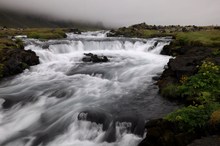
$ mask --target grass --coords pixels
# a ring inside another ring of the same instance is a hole
[[[194,101],[188,106],[175,111],[167,115],[164,119],[177,124],[180,130],[185,131],[194,132],[196,129],[209,126],[214,126],[220,124],[220,102],[219,104],[220,98],[220,66],[216,65],[209,61],[204,61],[200,67],[198,73],[192,76],[182,78],[179,84],[172,85],[172,84],[163,89],[162,94],[164,96],[172,99],[177,98],[185,98],[186,100],[190,99]]]
[[[176,42],[180,43],[178,44],[182,46],[188,45],[186,46],[202,46],[213,47],[220,46],[220,30],[202,30],[204,31],[188,32],[180,32],[175,34],[176,38]]]
[[[40,28],[36,29],[27,29],[23,32],[26,33],[29,38],[42,39],[61,39],[66,37],[66,36],[65,32],[61,29],[53,29],[43,28],[39,29]]]
[[[66,29],[60,28],[55,28],[57,29],[49,28],[33,28],[21,29],[17,29],[9,28],[11,29],[6,29],[0,30],[0,38],[7,38],[12,37],[18,35],[26,35],[31,38],[40,39],[59,39],[64,38],[66,37],[65,30]]]
[[[179,26],[169,27],[158,27],[157,29],[153,28],[138,28],[132,26],[125,28],[125,27],[117,29],[116,32],[117,35],[122,35],[126,37],[133,37],[150,38],[155,37],[172,36],[175,38],[174,43],[175,47],[178,46],[197,46],[216,47],[220,47],[220,29],[214,29],[216,28],[211,26],[203,27],[199,27],[199,29],[194,29],[191,27],[183,27]]]
[[[143,37],[146,38],[147,38],[159,35],[160,33],[159,32],[155,30],[144,29],[139,31],[141,32],[139,33],[142,33]]]
[[[0,50],[1,50],[5,48],[5,49],[16,48],[20,46],[22,44],[18,44],[10,39],[5,38],[1,38],[3,39],[0,39]]]

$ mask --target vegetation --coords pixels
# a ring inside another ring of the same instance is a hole
[[[27,29],[4,29],[0,30],[0,38],[8,38],[18,35],[26,35],[31,38],[40,39],[58,39],[65,38],[66,36],[65,31],[67,30],[60,28],[53,29],[51,28],[29,28]]]
[[[193,97],[198,101],[201,103],[206,103],[211,101],[212,102],[218,100],[218,99],[220,96],[220,66],[216,65],[213,63],[209,61],[204,61],[202,65],[201,65],[197,74],[188,78],[183,84],[178,87],[179,93],[181,97]]]
[[[171,84],[166,87],[162,89],[161,94],[165,97],[173,99],[181,98],[185,98],[185,100],[192,100],[196,104],[204,104],[209,102],[213,102],[219,100],[220,94],[220,66],[216,65],[213,63],[209,61],[204,61],[200,67],[198,73],[193,76],[190,77],[184,76],[180,79],[180,84],[175,85]]]
[[[173,122],[177,124],[179,129],[183,131],[187,130],[188,131],[192,132],[196,130],[197,128],[201,128],[207,126],[209,123],[210,118],[212,114],[215,110],[220,109],[220,104],[214,103],[210,104],[196,106],[193,106],[191,105],[187,107],[182,108],[172,113],[168,114],[165,118],[167,120],[171,122]],[[211,120],[214,121],[216,120]]]
[[[193,100],[189,106],[182,108],[167,115],[164,119],[177,124],[179,129],[185,131],[183,130],[187,130],[193,132],[198,128],[205,127],[210,124],[215,125],[220,124],[220,102],[219,104],[220,96],[220,66],[216,65],[209,61],[204,61],[200,67],[198,73],[193,76],[189,77],[185,76],[181,78],[180,84],[173,85],[171,84],[167,86],[167,87],[163,89],[162,94],[163,95],[170,98],[175,99],[179,98],[188,100],[189,99]]]
[[[216,47],[220,47],[220,27],[208,26],[204,27],[192,26],[162,26],[148,25],[144,23],[141,24],[139,24],[128,27],[123,27],[116,30],[110,31],[112,32],[108,35],[111,36],[120,36],[122,35],[126,37],[135,37],[148,38],[155,37],[172,36],[175,38],[173,42],[173,46],[171,47],[177,48],[181,46],[197,46]]]
[[[0,39],[0,51],[5,48],[5,49],[18,48],[22,48],[23,47],[23,43],[19,40],[14,41],[10,39],[2,38],[4,39]]]
[[[213,47],[220,46],[220,30],[216,30],[212,29],[210,30],[206,30],[191,32],[179,32],[175,34],[176,40],[175,39],[176,45],[186,46],[204,46]]]
[[[161,121],[160,119],[151,121],[147,128],[148,128],[149,132],[145,140],[147,143],[151,143],[153,145],[176,145],[179,141],[181,145],[186,145],[196,138],[208,134],[212,134],[219,131],[220,125],[220,68],[219,64],[220,48],[220,27],[208,26],[210,27],[184,26],[154,26],[143,24],[134,25],[126,28],[121,28],[117,30],[112,30],[109,34],[109,36],[114,36],[137,37],[146,38],[166,36],[172,36],[173,40],[169,46],[164,47],[162,54],[176,56],[176,58],[171,60],[163,74],[158,82],[162,96],[172,100],[178,101],[185,104],[185,107],[179,109],[167,115]],[[177,64],[181,62],[183,66]],[[189,58],[189,60],[184,60]]]

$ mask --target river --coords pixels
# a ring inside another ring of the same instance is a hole
[[[152,78],[160,75],[171,57],[162,55],[160,53],[164,46],[169,44],[170,38],[137,39],[139,38],[107,38],[105,31],[98,31],[96,32],[86,32],[79,35],[69,33],[67,38],[62,40],[53,40],[43,41],[32,39],[23,39],[26,45],[25,49],[34,51],[39,56],[40,64],[32,67],[21,74],[7,79],[0,82],[0,104],[7,100],[13,101],[13,106],[7,109],[0,108],[0,145],[3,146],[105,146],[136,146],[142,139],[146,131],[144,131],[144,125],[148,120],[161,117],[175,109],[176,105],[162,98],[158,93],[158,88]],[[83,62],[84,53],[90,53],[107,56],[110,61],[101,63]]]

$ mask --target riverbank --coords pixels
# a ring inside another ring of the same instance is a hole
[[[219,57],[220,53],[220,31],[218,27],[207,27],[187,26],[189,27],[173,26],[166,27],[158,26],[149,26],[145,24],[141,24],[125,28],[121,28],[110,32],[108,36],[115,36],[136,37],[145,38],[167,36],[172,36],[173,40],[170,45],[167,46],[163,49],[162,54],[176,56],[172,60],[171,58],[162,75],[157,82],[162,96],[174,102],[178,102],[185,105],[185,107],[170,114],[161,119],[151,120],[146,125],[148,132],[146,137],[140,144],[140,146],[144,145],[185,146],[195,139],[199,138],[203,136],[211,135],[220,133],[219,129],[220,121],[219,112],[220,108],[219,101],[220,91],[219,87],[220,83],[219,70],[220,61]],[[18,39],[13,38],[16,35],[27,35],[27,37],[43,40],[65,38],[65,32],[71,32],[80,33],[80,31],[76,29],[50,29],[46,28],[38,29],[11,29],[3,28],[0,33],[0,78],[17,74],[22,72],[23,70],[39,63],[39,60],[35,53],[31,51],[25,51],[23,43]]]
[[[161,53],[165,55],[171,55],[176,57],[171,59],[165,69],[158,81],[158,85],[160,89],[160,94],[164,97],[174,102],[178,102],[186,106],[168,115],[161,119],[151,120],[145,125],[148,132],[145,139],[138,146],[156,146],[154,145],[162,146],[184,146],[190,143],[195,139],[202,137],[220,133],[219,129],[220,121],[219,115],[220,105],[220,59],[220,31],[219,27],[208,27],[186,26],[185,27],[179,26],[151,26],[143,23],[125,28],[125,27],[110,31],[109,36],[114,36],[137,37],[146,38],[168,36],[172,36],[173,40],[170,45],[166,46]]]
[[[0,41],[0,79],[21,73],[26,69],[33,65],[35,65],[39,64],[39,60],[35,53],[32,51],[28,50],[24,50],[23,42],[22,41],[18,39],[14,40],[5,38],[1,38]]]
[[[66,145],[67,141],[70,145],[98,145],[102,146],[106,145],[135,146],[140,142],[144,134],[145,120],[163,116],[177,108],[177,105],[162,98],[158,94],[158,89],[152,77],[157,76],[157,73],[162,72],[163,68],[169,60],[171,56],[160,55],[162,48],[169,43],[170,38],[151,39],[147,40],[127,38],[107,38],[102,30],[97,32],[86,32],[81,35],[73,34],[69,33],[67,39],[48,40],[30,39],[24,39],[25,45],[25,50],[32,50],[39,56],[40,64],[32,67],[20,75],[3,80],[0,85],[1,91],[1,120],[0,133],[3,133],[0,139],[0,145],[25,145],[29,144],[34,145]],[[85,132],[87,136],[81,139]],[[33,137],[24,141],[28,137]],[[20,132],[25,131],[25,133]]]
[[[39,64],[39,59],[33,51],[29,50],[24,50],[24,45],[22,41],[18,38],[15,38],[15,36],[18,36],[31,38],[43,40],[56,39],[61,39],[66,38],[66,33],[68,32],[81,33],[81,31],[77,29],[59,28],[28,28],[24,29],[18,28],[0,28],[0,79],[21,73],[26,69],[30,67],[31,66]]]

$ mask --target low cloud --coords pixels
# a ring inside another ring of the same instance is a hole
[[[0,6],[2,7],[19,11],[31,13],[35,13],[41,15],[46,15],[51,17],[65,20],[69,20],[89,22],[98,23],[102,22],[104,25],[117,27],[122,26],[126,26],[142,22],[146,22],[147,24],[166,25],[174,24],[187,25],[220,25],[220,10],[219,8],[220,4],[220,0],[0,0]]]

